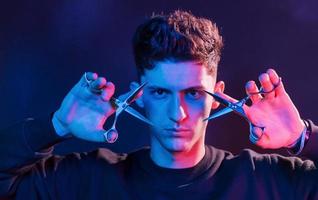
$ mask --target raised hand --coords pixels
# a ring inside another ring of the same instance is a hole
[[[86,78],[84,74],[80,80],[71,90],[66,96],[63,101],[60,108],[55,112],[54,116],[55,122],[59,123],[58,126],[63,128],[63,133],[67,133],[79,138],[90,141],[99,142],[104,142],[105,140],[103,133],[106,131],[102,128],[106,120],[114,111],[114,109],[109,101],[113,95],[115,90],[115,86],[112,82],[108,82],[104,77],[100,77],[95,73],[86,73]],[[87,84],[89,80],[90,84]]]
[[[296,142],[305,128],[305,124],[300,117],[299,113],[289,96],[285,90],[282,81],[273,69],[268,69],[266,73],[260,74],[259,79],[262,88],[261,93],[254,80],[246,83],[246,92],[252,102],[251,106],[244,105],[243,108],[250,124],[250,141],[263,148],[274,149],[285,147],[289,147]],[[239,101],[223,93],[217,93],[217,94],[234,103]]]
[[[277,74],[274,69],[268,69],[267,72],[260,75],[259,80],[263,91],[273,91],[262,95],[258,94],[259,90],[254,81],[249,81],[246,85],[246,92],[250,97],[252,101],[252,105],[244,108],[249,120],[254,124],[260,127],[265,127],[264,132],[258,127],[251,127],[251,131],[260,138],[256,143],[259,147],[274,149],[283,147],[287,147],[295,142],[300,136],[304,129],[305,125],[300,117],[299,113],[286,91],[285,91],[283,83]],[[276,85],[277,87],[273,90]]]

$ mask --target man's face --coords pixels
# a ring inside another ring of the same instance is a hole
[[[171,152],[180,152],[189,151],[196,146],[200,145],[204,145],[204,140],[207,123],[202,120],[209,116],[213,101],[212,97],[206,94],[203,90],[214,91],[215,87],[215,76],[208,74],[206,67],[195,62],[179,62],[166,61],[157,63],[154,69],[146,70],[144,74],[141,78],[141,82],[148,82],[144,89],[142,98],[138,101],[143,105],[147,116],[152,122],[160,128],[151,127],[151,145],[163,148]]]

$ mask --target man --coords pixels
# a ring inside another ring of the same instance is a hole
[[[139,106],[144,108],[147,116],[155,126],[150,128],[151,139],[149,148],[145,148],[129,154],[119,155],[105,149],[83,154],[74,154],[62,157],[52,156],[53,144],[72,136],[91,141],[105,142],[103,124],[114,111],[110,100],[114,93],[115,85],[94,73],[86,73],[64,99],[61,106],[50,119],[42,120],[29,119],[6,130],[1,133],[0,158],[0,195],[10,195],[18,199],[286,199],[318,199],[317,171],[313,161],[303,161],[295,157],[288,158],[277,155],[261,155],[247,149],[235,157],[228,152],[205,145],[204,141],[207,123],[204,119],[209,116],[211,109],[217,108],[219,104],[203,90],[221,95],[231,101],[236,101],[223,93],[225,85],[222,81],[216,82],[217,66],[221,56],[222,39],[216,26],[209,20],[195,17],[188,12],[176,11],[166,16],[154,16],[138,27],[133,40],[135,59],[139,75],[139,82],[131,82],[131,90],[143,83],[147,83],[142,94],[136,101]],[[259,80],[264,91],[268,91],[263,96],[258,93],[259,89],[253,80],[247,83],[246,90],[251,97],[253,105],[244,109],[251,123],[251,134],[257,138],[254,143],[264,148],[277,148],[286,147],[301,150],[307,140],[305,136],[316,133],[316,128],[311,121],[302,121],[297,110],[288,96],[278,75],[272,68],[260,75]]]

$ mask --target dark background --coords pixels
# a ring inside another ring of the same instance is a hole
[[[58,108],[64,96],[85,71],[94,71],[116,83],[116,95],[127,92],[130,81],[136,80],[131,44],[131,38],[137,25],[153,13],[162,12],[166,13],[175,9],[191,10],[193,14],[213,19],[218,24],[225,41],[225,46],[219,69],[219,79],[226,81],[226,93],[237,98],[245,96],[244,85],[246,81],[256,78],[269,67],[274,67],[282,77],[286,88],[300,112],[303,118],[310,118],[317,122],[318,111],[317,106],[318,99],[316,78],[318,58],[318,0],[295,0],[279,1],[271,0],[257,1],[253,0],[239,1],[168,0],[155,1],[137,0],[131,1],[103,0],[5,1],[1,0],[0,13],[0,114],[0,128],[5,127],[26,117],[47,115]],[[96,144],[73,139],[57,146],[56,151],[62,153],[73,151],[85,151],[102,145],[120,152],[131,151],[148,143],[147,129],[145,125],[124,113],[119,119],[118,128],[120,133],[118,142],[111,145]],[[229,114],[210,123],[207,135],[207,143],[236,153],[245,148],[251,148],[262,151],[248,142],[248,124],[241,118],[233,114]]]

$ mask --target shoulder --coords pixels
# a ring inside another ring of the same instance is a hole
[[[264,154],[258,153],[253,150],[249,149],[243,149],[239,154],[235,155],[228,151],[216,148],[212,146],[207,145],[207,149],[212,152],[213,156],[216,161],[221,162],[223,167],[229,166],[242,167],[248,168],[254,171],[258,169],[271,168],[271,169],[280,168],[292,170],[296,171],[299,170],[304,171],[308,170],[308,171],[317,169],[314,162],[310,160],[302,160],[301,158],[292,156],[288,157],[278,154]]]
[[[114,165],[123,161],[127,158],[127,154],[125,153],[118,153],[114,152],[109,149],[105,148],[99,148],[92,151],[86,152],[82,152],[78,153],[78,152],[66,154],[67,155],[56,155],[49,157],[46,159],[44,159],[42,163],[44,163],[47,165],[54,165],[56,169],[57,167],[71,170],[75,168],[89,170],[98,167],[98,166],[103,167]]]
[[[128,154],[126,153],[118,153],[114,152],[109,149],[105,148],[100,148],[96,150],[90,153],[89,152],[90,156],[91,156],[98,161],[106,162],[110,164],[115,164],[123,161],[127,159]]]
[[[140,157],[144,156],[145,154],[149,149],[148,147],[142,147],[144,148],[137,149],[132,151],[128,153],[118,153],[106,148],[100,148],[91,152],[89,152],[78,154],[72,155],[78,157],[78,159],[81,159],[88,160],[91,162],[93,162],[105,165],[119,165],[128,163],[133,161]]]
[[[292,156],[289,157],[278,154],[261,154],[254,151],[250,149],[244,149],[237,155],[232,157],[231,159],[234,160],[238,160],[243,163],[247,164],[252,167],[253,171],[254,170],[262,168],[281,169],[294,171],[301,170],[301,171],[312,170],[316,169],[316,167],[313,161],[309,160],[302,160],[301,158]]]

